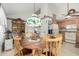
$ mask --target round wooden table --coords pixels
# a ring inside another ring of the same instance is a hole
[[[54,37],[56,38],[50,38],[50,35],[45,35],[43,36],[41,41],[39,42],[30,42],[26,39],[23,39],[21,42],[22,47],[25,48],[32,49],[33,53],[32,51],[33,55],[34,55],[35,50],[42,50],[46,48],[46,41],[51,42],[61,41],[62,40],[62,36],[63,35],[59,34]]]
[[[29,42],[29,41],[24,39],[24,40],[21,41],[21,44],[23,48],[32,49],[32,55],[34,56],[35,55],[35,51],[38,50],[42,50],[46,48],[46,43],[42,41],[40,42]]]
[[[22,47],[25,48],[31,49],[40,50],[45,48],[45,42],[30,42],[27,40],[22,40],[21,43]]]

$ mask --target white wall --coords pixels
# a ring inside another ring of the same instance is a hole
[[[50,4],[45,4],[40,8],[42,9],[41,12],[40,17],[43,17],[44,15],[53,16],[53,14],[56,14],[57,18],[57,20],[61,20],[65,18],[67,16],[65,16],[67,13],[67,3],[48,3]]]
[[[22,18],[21,19],[26,21],[28,17],[32,16],[33,13],[19,13],[17,14],[7,15],[7,17],[12,18],[16,18],[14,19],[18,18]]]
[[[41,18],[45,16],[43,15],[48,15],[48,4],[43,4],[45,5],[41,6],[41,12],[39,16]]]
[[[57,8],[54,9],[56,13],[55,13],[57,17],[57,20],[63,20],[66,16],[68,12],[66,11],[68,11],[67,8],[67,3],[54,3],[53,6]],[[79,3],[69,3],[69,10],[72,9],[76,9],[74,10],[79,11],[79,6],[78,8],[79,4]],[[53,10],[52,8],[51,10]]]
[[[7,26],[10,31],[12,31],[12,20],[9,20],[8,18],[7,22]]]
[[[57,11],[56,15],[58,20],[60,20],[64,19],[64,18],[67,13],[67,4],[65,3],[59,4],[61,3],[57,4],[54,4],[57,6],[57,10],[55,11]]]

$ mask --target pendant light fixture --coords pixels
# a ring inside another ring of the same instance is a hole
[[[67,14],[69,10],[69,3],[67,3]]]
[[[34,0],[33,7],[34,8],[33,11],[32,17],[37,17],[37,15],[35,13],[36,9],[35,6],[35,2]]]
[[[36,9],[35,6],[35,2],[33,6],[34,7],[32,16],[27,19],[27,24],[30,26],[40,26],[41,25],[41,21],[40,18],[37,17],[37,14],[35,14]]]
[[[35,1],[34,4],[34,14],[36,9],[35,8]]]

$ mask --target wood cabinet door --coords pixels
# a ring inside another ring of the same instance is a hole
[[[77,34],[76,38],[77,36],[76,41],[76,47],[79,47],[79,32],[77,32]]]

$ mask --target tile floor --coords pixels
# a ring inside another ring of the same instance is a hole
[[[79,48],[75,48],[75,45],[73,44],[64,42],[62,46],[60,55],[58,56],[79,56]],[[14,54],[14,50],[15,52],[14,48],[13,50],[6,52],[4,52],[0,55],[5,56],[13,56]]]
[[[68,43],[64,42],[61,49],[61,53],[60,56],[79,56],[79,48],[77,48],[76,49],[75,44]]]

